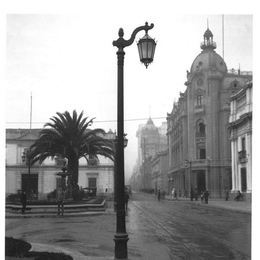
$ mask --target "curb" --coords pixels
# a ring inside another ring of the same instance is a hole
[[[227,205],[224,205],[212,204],[209,202],[216,202],[213,200],[214,201],[210,201],[210,199],[208,204],[204,203],[202,203],[198,200],[199,201],[191,201],[188,199],[179,199],[177,201],[190,203],[191,204],[203,207],[217,208],[218,209],[229,210],[238,212],[242,213],[251,214],[251,209],[243,208],[238,208]],[[172,200],[167,198],[165,200],[170,201],[177,202],[175,201],[177,200]]]
[[[47,244],[35,243],[29,243],[33,246],[32,247],[30,251],[47,252],[61,252],[72,257],[73,259],[74,260],[111,260],[115,258],[113,257],[98,257],[83,255],[83,254],[76,251],[70,250],[66,248],[58,246],[55,246]]]
[[[12,215],[8,214],[5,215],[5,218],[9,219],[26,218],[65,218],[74,217],[89,216],[104,215],[113,214],[109,211],[98,211],[94,212],[95,211],[91,212],[87,212],[71,213],[66,213],[62,216],[60,216],[56,214],[41,214],[29,215],[23,214],[18,215],[16,214]]]

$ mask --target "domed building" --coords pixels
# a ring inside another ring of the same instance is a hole
[[[248,80],[252,79],[252,73],[238,70],[228,70],[225,61],[215,50],[217,46],[213,39],[213,34],[208,28],[203,35],[203,40],[200,46],[202,50],[192,63],[190,70],[187,74],[186,88],[185,92],[180,94],[178,101],[174,103],[171,113],[167,113],[167,130],[169,161],[169,169],[168,173],[169,187],[170,191],[173,187],[177,189],[179,194],[189,196],[191,190],[196,191],[200,193],[207,189],[210,193],[211,197],[222,197],[226,189],[232,190],[231,155],[230,137],[228,127],[230,111],[230,97],[245,85]]]
[[[151,161],[158,153],[167,149],[166,138],[166,128],[164,122],[161,127],[156,127],[150,116],[145,125],[140,125],[136,135],[138,139],[138,158],[136,175],[135,177],[139,176],[138,183],[138,189],[149,190],[153,189],[154,187],[152,184],[152,179],[151,172],[152,174],[151,165]]]

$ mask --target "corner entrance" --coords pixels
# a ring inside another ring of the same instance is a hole
[[[206,181],[205,172],[204,170],[200,170],[198,171],[197,172],[197,188],[199,193],[200,193],[206,190]]]

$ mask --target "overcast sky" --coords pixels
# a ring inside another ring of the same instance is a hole
[[[207,28],[207,20],[217,45],[216,51],[222,56],[222,15],[177,15],[173,16],[166,10],[158,10],[158,14],[145,19],[142,14],[137,14],[135,18],[128,11],[119,20],[117,10],[108,14],[105,10],[98,12],[93,5],[85,14],[8,14],[6,18],[7,48],[7,59],[6,120],[6,127],[11,128],[17,127],[22,128],[29,127],[30,111],[30,96],[32,92],[32,128],[42,127],[56,112],[71,111],[75,109],[79,112],[83,110],[87,116],[96,118],[93,127],[116,130],[116,104],[117,71],[116,48],[112,46],[112,41],[117,39],[119,26],[124,28],[126,40],[130,37],[132,32],[137,26],[144,25],[145,21],[153,22],[155,26],[149,33],[157,42],[154,61],[147,69],[140,63],[136,43],[125,49],[126,54],[125,59],[125,131],[128,135],[129,143],[125,151],[126,155],[126,175],[129,176],[137,158],[137,145],[136,132],[138,125],[147,122],[142,118],[163,118],[154,120],[155,124],[159,127],[166,116],[167,112],[171,112],[173,102],[178,99],[180,91],[185,91],[186,72],[195,58],[201,52],[200,43]],[[224,57],[228,68],[238,69],[239,65],[242,70],[252,70],[252,15],[224,15]],[[141,31],[137,36],[136,41],[145,34]]]
[[[171,112],[173,101],[178,99],[180,91],[185,91],[186,72],[200,51],[200,43],[207,26],[207,18],[217,44],[216,51],[222,56],[222,14],[225,13],[225,60],[228,68],[238,68],[239,64],[242,70],[252,70],[252,18],[250,14],[254,14],[254,46],[260,46],[258,34],[259,28],[259,19],[257,1],[252,0],[244,1],[240,0],[230,1],[221,0],[215,1],[204,0],[190,1],[185,0],[177,1],[133,0],[129,1],[115,0],[98,0],[94,1],[78,0],[71,1],[65,0],[10,0],[1,2],[0,11],[1,50],[0,55],[1,64],[6,72],[5,88],[0,87],[0,103],[2,134],[0,139],[1,147],[5,147],[4,127],[29,127],[30,109],[30,92],[33,96],[33,127],[39,127],[57,112],[71,111],[75,109],[79,112],[83,110],[88,117],[96,117],[96,121],[105,121],[112,120],[113,122],[96,122],[93,126],[116,130],[116,48],[112,46],[112,41],[118,39],[118,28],[123,27],[127,40],[130,36],[133,30],[147,21],[156,25],[149,33],[157,42],[154,62],[146,69],[139,61],[136,44],[126,48],[125,65],[125,119],[135,119],[151,117],[166,117],[167,112]],[[128,135],[129,143],[126,149],[126,175],[130,176],[137,157],[137,141],[135,135],[138,125],[146,121],[125,121],[125,131]],[[258,74],[254,72],[254,101],[258,90]],[[5,171],[5,150],[1,149],[1,173]],[[254,48],[254,67],[257,67],[259,52],[258,48]],[[259,174],[254,175],[253,189],[258,188]],[[260,226],[253,217],[253,236]],[[4,204],[4,182],[1,182],[2,199]],[[256,115],[254,116],[254,133],[258,127]],[[254,102],[254,113],[258,111],[258,102]],[[143,36],[143,31],[137,35],[136,41]],[[257,251],[257,245],[253,244],[253,254]],[[153,120],[158,127],[162,120]],[[249,14],[245,16],[228,14]],[[256,143],[257,134],[252,137]],[[256,155],[256,144],[253,149]],[[4,225],[0,231],[4,233]],[[4,210],[2,216],[4,221]]]
[[[139,124],[143,124],[147,120],[140,120],[149,117],[162,119],[153,120],[158,127],[166,117],[167,112],[171,112],[174,100],[178,100],[179,92],[185,90],[186,73],[195,58],[201,52],[200,43],[207,28],[207,20],[217,45],[216,51],[222,56],[222,15],[190,15],[178,14],[173,16],[168,10],[160,9],[148,18],[140,13],[127,12],[120,16],[117,9],[110,9],[109,13],[105,9],[97,10],[98,6],[92,5],[85,13],[75,14],[8,14],[6,18],[7,56],[7,67],[6,72],[7,78],[6,101],[6,127],[11,128],[17,127],[22,128],[29,127],[30,111],[30,96],[32,92],[32,128],[40,128],[57,112],[71,111],[75,109],[79,112],[83,110],[87,116],[96,118],[93,127],[116,130],[116,108],[117,67],[116,48],[112,46],[112,41],[118,39],[118,28],[123,27],[127,40],[130,36],[133,30],[147,21],[155,24],[154,29],[149,31],[150,36],[156,39],[157,43],[154,61],[147,69],[140,63],[136,43],[125,49],[126,54],[125,59],[125,132],[128,136],[129,141],[128,146],[125,150],[126,156],[126,175],[130,176],[137,157],[137,142],[136,133]],[[242,70],[252,70],[252,15],[224,15],[224,54],[227,67],[238,69],[239,65]],[[145,32],[140,32],[137,36],[136,41],[143,36]]]

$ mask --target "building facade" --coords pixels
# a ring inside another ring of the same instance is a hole
[[[201,192],[207,189],[209,190],[211,197],[223,197],[225,189],[232,188],[231,152],[228,126],[229,122],[230,108],[229,104],[231,95],[239,90],[246,82],[252,78],[252,73],[232,70],[228,70],[225,62],[221,56],[215,52],[216,44],[213,40],[213,34],[208,28],[203,36],[203,41],[200,46],[202,50],[200,54],[196,57],[191,66],[190,71],[187,71],[187,80],[185,84],[187,86],[185,92],[180,94],[178,101],[174,103],[172,112],[167,114],[167,132],[168,142],[169,164],[168,179],[169,177],[169,186],[176,187],[178,194],[186,195],[189,194],[191,189],[196,189]]]
[[[231,96],[231,111],[229,119],[230,127],[231,148],[232,154],[232,193],[237,193],[237,191],[240,191],[248,197],[251,198],[252,188],[252,82],[248,82],[239,92]]]
[[[167,175],[168,171],[168,151],[166,150],[167,151],[160,152],[155,155],[152,159],[151,164],[152,180],[151,178],[152,184],[152,186],[156,194],[159,189],[160,189],[161,192],[168,193],[168,179]]]
[[[26,189],[29,181],[31,191],[40,199],[46,198],[47,194],[55,190],[59,179],[58,172],[61,172],[61,166],[57,160],[49,158],[44,161],[41,165],[35,164],[29,168],[26,164],[25,160],[25,153],[39,136],[40,129],[6,129],[6,194],[16,194],[18,191]],[[79,164],[79,186],[83,188],[96,188],[97,191],[102,193],[106,191],[112,193],[114,190],[114,163],[109,159],[100,156],[98,164],[88,165],[85,159],[80,159]],[[106,138],[113,139],[115,138],[115,133],[110,132],[107,133]]]
[[[150,117],[145,125],[140,125],[136,135],[138,139],[138,155],[137,164],[130,180],[131,184],[134,189],[150,191],[155,188],[152,181],[152,161],[156,154],[167,149],[167,141],[166,132],[167,126],[166,122],[159,127],[155,126],[153,121]]]

